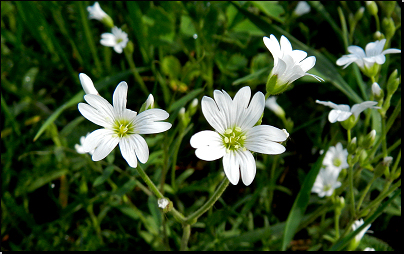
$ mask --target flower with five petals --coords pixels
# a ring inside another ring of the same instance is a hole
[[[116,27],[116,26],[112,28],[112,33],[105,33],[101,34],[101,38],[100,42],[103,46],[112,47],[114,48],[115,52],[121,54],[123,50],[126,46],[129,40],[128,39],[128,35],[119,28]]]
[[[280,129],[269,125],[260,125],[254,126],[260,118],[265,108],[265,98],[262,92],[257,92],[250,101],[251,91],[250,87],[243,87],[238,91],[233,99],[224,91],[214,90],[214,99],[204,96],[201,102],[202,112],[208,122],[216,131],[207,130],[196,133],[191,138],[190,143],[192,147],[196,149],[195,153],[198,158],[207,161],[212,161],[223,157],[223,167],[226,175],[230,182],[234,185],[238,183],[241,175],[242,182],[247,186],[251,184],[256,174],[256,166],[254,158],[250,151],[267,154],[280,154],[285,151],[285,147],[278,142],[284,142],[287,138],[286,133]]]
[[[128,163],[130,167],[137,168],[137,159],[142,163],[146,163],[149,157],[149,150],[146,141],[140,134],[153,134],[166,131],[171,128],[171,123],[161,121],[167,119],[169,115],[167,112],[161,109],[152,109],[146,110],[139,114],[136,112],[126,108],[128,87],[125,81],[121,81],[118,85],[113,94],[113,106],[106,100],[99,95],[89,94],[85,95],[84,98],[88,104],[82,103],[78,103],[78,109],[83,116],[92,122],[103,127],[90,133],[83,142],[83,152],[89,152],[93,150],[92,161],[98,161],[103,159],[119,144],[122,155]]]

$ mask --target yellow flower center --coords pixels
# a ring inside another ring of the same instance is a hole
[[[341,166],[342,163],[340,159],[339,158],[335,158],[333,161],[333,165],[337,167]]]
[[[235,151],[241,148],[244,152],[246,149],[244,146],[244,142],[246,138],[244,131],[243,133],[240,127],[233,127],[235,128],[230,128],[225,130],[225,132],[221,135],[223,140],[223,143],[226,149],[226,152]]]
[[[126,120],[116,120],[113,125],[113,131],[114,131],[116,136],[121,138],[127,135],[134,134],[134,125],[130,122]]]

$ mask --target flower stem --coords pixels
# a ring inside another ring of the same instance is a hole
[[[181,240],[180,251],[184,251],[188,250],[187,244],[190,236],[191,226],[188,224],[183,227],[183,235]]]
[[[139,164],[137,167],[137,170],[139,174],[144,181],[149,187],[154,194],[159,198],[164,198],[163,194],[162,194],[151,180],[140,166]],[[173,207],[170,211],[177,221],[181,223],[181,224],[185,224],[185,217],[179,212],[174,208]]]
[[[347,143],[350,144],[351,142],[351,131],[349,128],[347,131]]]
[[[350,165],[348,170],[349,188],[349,194],[350,202],[351,216],[354,217],[355,217],[355,202],[354,195],[353,178],[353,165]]]
[[[217,189],[209,200],[196,211],[192,214],[187,217],[185,221],[186,223],[191,225],[195,223],[200,216],[210,209],[213,205],[219,198],[227,187],[229,183],[229,179],[225,176],[224,178]]]
[[[125,47],[123,51],[124,51],[125,56],[132,71],[135,79],[138,83],[139,84],[141,89],[147,97],[149,94],[149,92],[143,80],[139,74],[133,60],[132,54],[128,51],[127,47]]]
[[[339,207],[337,207],[336,206],[334,215],[335,219],[335,238],[336,240],[339,239],[339,219],[341,212],[341,211]]]
[[[367,185],[360,198],[357,205],[357,211],[359,212],[361,205],[369,190],[371,186],[376,179],[374,176]]]

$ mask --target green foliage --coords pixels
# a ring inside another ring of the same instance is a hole
[[[250,186],[230,184],[216,202],[192,224],[185,246],[191,251],[278,250],[344,250],[354,236],[350,227],[352,220],[346,169],[340,176],[341,186],[334,195],[344,196],[347,204],[339,216],[340,237],[335,237],[334,206],[330,200],[310,193],[322,161],[319,151],[333,145],[339,140],[347,147],[346,132],[338,123],[330,124],[327,119],[328,109],[315,103],[316,99],[351,105],[371,99],[372,78],[364,76],[354,63],[344,69],[334,63],[347,52],[346,46],[355,45],[365,48],[366,44],[384,36],[388,39],[385,48],[401,48],[401,7],[393,1],[373,3],[379,8],[376,16],[366,11],[354,24],[352,19],[365,2],[309,2],[311,13],[296,17],[291,15],[298,2],[223,1],[159,1],[99,2],[102,8],[113,20],[115,25],[127,32],[134,51],[120,54],[100,44],[101,34],[112,31],[96,19],[89,19],[87,8],[94,2],[16,1],[1,1],[1,182],[1,224],[2,250],[55,251],[112,251],[177,250],[184,247],[184,221],[213,197],[225,177],[221,160],[208,162],[199,160],[189,142],[192,135],[202,130],[212,130],[203,115],[200,102],[203,96],[212,97],[215,89],[227,91],[231,97],[243,86],[250,86],[253,94],[259,91],[265,93],[265,84],[275,62],[261,38],[273,34],[278,39],[284,34],[294,47],[316,57],[316,64],[309,72],[326,80],[320,83],[308,75],[292,83],[288,91],[279,95],[278,100],[292,124],[289,139],[285,142],[286,152],[278,156],[254,154],[257,167],[256,177]],[[401,250],[401,242],[394,237],[400,225],[389,224],[389,220],[401,218],[401,149],[401,54],[386,55],[386,61],[375,80],[386,93],[383,116],[375,109],[364,111],[350,135],[360,141],[373,129],[377,130],[374,144],[362,152],[355,148],[352,154],[358,154],[354,175],[353,191],[356,204],[371,181],[356,215],[372,225],[373,235],[365,235],[357,250],[372,247],[378,250]],[[147,163],[139,164],[159,191],[170,200],[178,213],[184,215],[184,220],[178,218],[173,211],[165,213],[158,205],[156,196],[136,169],[129,167],[117,147],[103,160],[94,162],[90,154],[78,154],[74,146],[80,143],[80,138],[98,127],[80,115],[76,105],[83,101],[84,92],[80,84],[79,73],[87,73],[101,96],[111,103],[114,90],[119,82],[126,81],[128,86],[127,108],[138,112],[146,99],[141,82],[155,98],[154,107],[166,110],[173,126],[168,132],[144,136],[151,152]],[[261,122],[281,129],[286,128],[285,121],[266,109]],[[374,178],[374,167],[388,155],[395,158],[382,177]],[[179,120],[180,108],[186,108],[188,122]],[[196,109],[189,106],[196,97],[198,101]]]

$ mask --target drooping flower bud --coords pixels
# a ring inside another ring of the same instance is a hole
[[[365,149],[367,149],[371,147],[374,143],[376,135],[376,131],[374,130],[372,130],[364,139],[362,143],[362,147]]]

